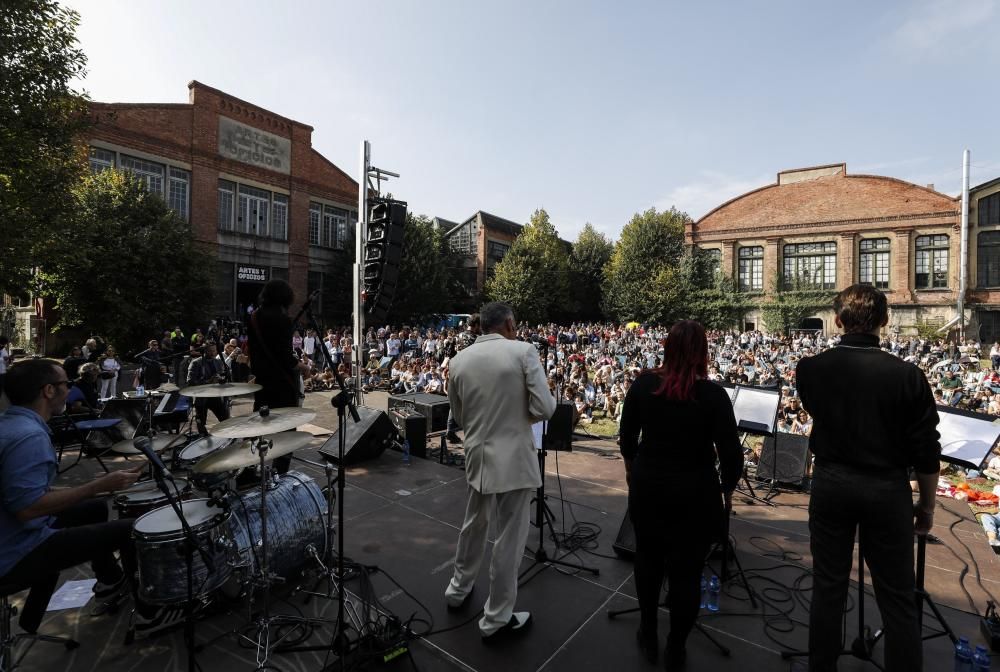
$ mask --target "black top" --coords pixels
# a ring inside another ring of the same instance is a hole
[[[260,308],[251,315],[248,333],[248,341],[251,370],[255,377],[255,383],[262,385],[262,389],[255,394],[255,411],[261,404],[276,408],[296,406],[299,398],[298,377],[295,369],[298,361],[292,352],[291,342],[293,331],[293,324],[291,318],[279,308],[269,306]]]
[[[818,466],[828,463],[838,463],[878,472],[900,471],[912,467],[919,473],[936,473],[939,469],[940,450],[937,411],[930,387],[923,373],[918,367],[879,349],[877,337],[869,334],[850,334],[842,337],[840,345],[815,356],[802,359],[796,369],[797,387],[802,404],[814,419],[809,445]]]
[[[654,393],[661,383],[661,377],[648,372],[640,375],[629,389],[624,402],[620,427],[620,450],[626,460],[639,459],[644,468],[663,469],[671,472],[697,474],[714,473],[716,456],[719,460],[723,491],[730,492],[735,489],[743,469],[743,453],[738,435],[732,404],[725,388],[706,380],[699,380],[694,383],[693,399],[689,401],[674,401]]]

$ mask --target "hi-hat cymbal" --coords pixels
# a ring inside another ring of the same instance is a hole
[[[164,451],[174,443],[181,439],[183,435],[158,434],[153,437],[152,442],[153,451],[158,453]],[[111,451],[117,454],[128,455],[137,455],[142,453],[134,445],[132,440],[123,440],[112,445]]]
[[[153,391],[168,393],[177,392],[181,389],[175,384],[167,382],[162,384]]]
[[[288,430],[293,430],[300,426],[311,422],[316,416],[316,412],[298,407],[288,407],[284,408],[270,408],[268,416],[263,417],[256,413],[246,416],[226,420],[212,427],[211,432],[214,436],[225,438],[250,438],[279,433]]]
[[[234,471],[242,468],[255,466],[261,463],[256,441],[241,441],[207,456],[195,464],[192,472],[199,473],[220,473]],[[308,445],[314,437],[310,433],[304,432],[286,432],[273,435],[268,439],[272,444],[265,457],[265,461],[269,462],[278,457],[283,456]]]
[[[194,386],[190,386],[179,390],[181,395],[196,398],[221,397],[239,396],[254,393],[262,389],[262,385],[250,383],[213,383],[209,384]]]

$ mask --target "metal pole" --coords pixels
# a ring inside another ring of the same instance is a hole
[[[360,360],[361,342],[364,326],[363,312],[364,306],[360,296],[363,288],[363,256],[367,233],[367,226],[369,217],[368,208],[368,175],[370,167],[370,143],[364,139],[361,144],[359,175],[358,216],[355,239],[355,255],[353,297],[354,327],[352,353],[352,364],[357,367],[358,373],[355,377],[355,385],[357,392],[361,392],[361,364]]]
[[[970,159],[970,150],[966,149],[963,155],[963,167],[960,234],[960,272],[957,304],[960,345],[965,339],[965,327],[964,302],[967,285],[968,265],[968,239],[969,187]]]

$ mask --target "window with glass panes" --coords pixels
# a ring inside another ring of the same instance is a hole
[[[978,234],[977,239],[977,287],[1000,287],[1000,231],[991,231]]]
[[[236,232],[268,237],[269,229],[269,209],[271,196],[270,192],[239,184],[239,205]]]
[[[889,289],[890,240],[886,238],[864,239],[860,241],[859,276],[859,283],[868,284],[880,289]]]
[[[977,200],[978,224],[981,227],[994,226],[1000,226],[1000,192],[987,196]]]
[[[764,251],[762,246],[740,247],[738,254],[738,284],[740,291],[763,291],[763,261]]]
[[[236,187],[235,183],[220,179],[218,182],[218,226],[220,231],[233,231],[235,219],[235,199]]]
[[[167,198],[168,205],[184,220],[188,221],[190,173],[185,170],[169,167],[169,184]]]
[[[107,169],[113,168],[115,164],[115,153],[112,151],[95,147],[90,147],[89,154],[89,158],[90,168],[92,172],[97,173]]]
[[[271,229],[272,237],[277,240],[287,240],[288,197],[281,194],[273,194],[273,200],[272,225]]]
[[[499,242],[491,240],[487,242],[487,256],[497,261],[502,260],[510,248],[509,244]]]
[[[833,289],[836,285],[836,242],[831,242],[790,244],[784,246],[783,255],[784,267],[783,282],[785,289]]]
[[[947,235],[918,236],[915,241],[915,288],[920,289],[948,288],[948,268],[949,240]]]
[[[321,243],[321,226],[323,209],[321,204],[314,202],[310,203],[309,218],[309,245],[319,246]]]
[[[324,205],[323,210],[323,220],[321,242],[321,246],[330,248],[337,247],[338,241],[338,233],[341,222],[345,222],[346,214],[345,210],[328,205]]]
[[[164,165],[125,155],[120,155],[120,165],[122,169],[131,172],[145,187],[148,192],[153,193],[163,196],[164,190]]]
[[[721,260],[722,252],[718,249],[713,248],[702,250],[706,261],[705,265],[709,278],[714,278],[721,268]]]

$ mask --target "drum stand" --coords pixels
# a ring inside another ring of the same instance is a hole
[[[260,460],[261,478],[261,499],[260,503],[261,543],[260,565],[254,581],[262,590],[262,610],[253,620],[252,624],[256,630],[255,640],[239,631],[238,638],[256,646],[257,652],[256,656],[257,670],[274,669],[268,662],[272,652],[285,639],[296,631],[296,627],[290,628],[282,635],[272,641],[272,629],[277,629],[287,625],[298,626],[323,623],[323,619],[311,619],[298,616],[271,614],[270,607],[270,586],[272,582],[282,580],[268,571],[268,553],[269,549],[266,499],[269,486],[267,454],[273,442],[263,437],[257,437],[256,444]],[[267,417],[270,409],[265,406],[258,411],[261,417]],[[253,593],[251,593],[251,613],[253,602]]]

